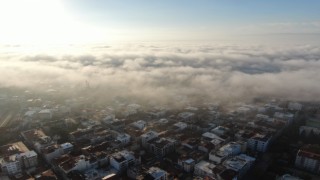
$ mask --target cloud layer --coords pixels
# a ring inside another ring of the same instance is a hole
[[[90,47],[90,51],[84,55],[66,54],[53,55],[45,54],[30,54],[14,52],[2,52],[0,59],[0,70],[1,74],[0,81],[0,87],[18,87],[40,89],[44,87],[69,88],[73,87],[84,88],[87,80],[92,88],[91,93],[98,97],[108,99],[119,96],[127,96],[150,101],[161,102],[180,101],[182,97],[194,100],[204,99],[209,100],[229,100],[233,101],[240,100],[247,100],[259,96],[279,97],[297,100],[320,100],[320,48],[316,46],[299,46],[283,48],[271,48],[263,46],[249,46],[205,44],[201,45],[130,45],[118,47],[102,46]]]

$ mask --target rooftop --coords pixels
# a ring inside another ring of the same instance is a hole
[[[166,171],[163,170],[157,167],[150,167],[148,171],[146,172],[153,177],[154,179],[155,177],[155,179],[160,177],[166,174]]]
[[[298,156],[302,156],[307,157],[311,159],[315,159],[320,160],[320,145],[309,145],[311,144],[307,145],[301,148],[298,152]]]
[[[266,142],[270,139],[271,139],[271,135],[269,134],[261,134],[257,133],[252,137],[250,138],[261,141]]]
[[[173,141],[165,138],[157,138],[153,139],[147,142],[149,142],[149,143],[154,145],[158,148],[162,148],[169,144],[173,143]]]
[[[34,142],[45,143],[51,142],[51,138],[44,133],[41,129],[33,129],[31,130],[25,131],[21,133],[24,138],[28,141]]]
[[[0,157],[4,157],[9,156],[16,154],[23,153],[29,151],[29,150],[25,145],[23,142],[19,141],[19,142],[8,144],[0,147]]]
[[[213,169],[217,166],[209,162],[203,160],[194,166],[196,166],[196,168],[201,169],[201,170],[206,172],[209,173],[213,173]]]
[[[183,113],[179,113],[178,117],[179,115],[179,117],[184,119],[189,118],[193,116],[194,116],[195,113],[191,112],[181,112]]]
[[[202,134],[202,137],[208,138],[212,140],[213,139],[217,139],[223,141],[223,139],[217,135],[213,133],[207,132],[206,132]]]
[[[146,133],[141,135],[141,137],[145,138],[154,136],[158,136],[158,133],[154,131],[150,131]]]
[[[242,154],[237,156],[236,156],[229,159],[223,162],[223,165],[227,167],[229,169],[235,170],[236,171],[240,171],[246,164],[251,163],[255,161],[255,158],[253,158],[249,156]]]
[[[111,155],[112,157],[113,158],[118,162],[120,163],[125,161],[128,160],[134,159],[133,153],[130,152],[126,150],[122,150],[124,151],[117,152]]]

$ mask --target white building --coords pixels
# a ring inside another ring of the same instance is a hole
[[[202,136],[203,138],[208,140],[211,141],[217,139],[221,141],[226,141],[224,139],[213,133],[207,132],[203,133]]]
[[[209,153],[209,160],[210,160],[218,164],[225,160],[228,157],[237,155],[241,153],[242,153],[243,148],[243,144],[242,144],[235,142],[231,142],[223,146],[215,153],[213,151]]]
[[[179,113],[178,116],[180,118],[182,119],[180,120],[187,121],[193,121],[195,118],[195,113],[191,112],[181,112],[183,113]]]
[[[141,139],[142,145],[143,147],[147,147],[147,142],[150,140],[154,139],[158,137],[158,133],[154,131],[150,131],[146,133],[141,135]]]
[[[236,142],[231,142],[221,147],[219,150],[225,152],[231,156],[236,155],[241,153],[241,148],[242,150],[241,144],[240,144]]]
[[[206,132],[202,134],[202,139],[205,141],[210,141],[210,143],[214,145],[215,149],[219,148],[222,145],[228,140],[228,138],[224,139],[213,133],[209,132]]]
[[[180,131],[185,129],[189,126],[185,123],[183,122],[178,122],[173,125],[175,129],[175,130]]]
[[[255,135],[247,140],[247,147],[252,150],[254,151],[265,152],[266,152],[270,143],[272,136],[268,134],[255,134]]]
[[[306,145],[299,150],[296,156],[295,165],[296,167],[301,168],[314,173],[320,173],[320,146],[318,145]]]
[[[36,115],[38,111],[34,110],[30,110],[28,111],[24,114],[24,117],[27,119],[33,119]]]
[[[116,118],[115,120],[115,115],[113,114],[108,114],[110,115],[106,115],[106,117],[101,120],[103,123],[108,124],[113,124],[111,123],[115,122]]]
[[[226,134],[229,130],[229,128],[221,126],[219,126],[211,130],[211,132],[217,135],[221,136]]]
[[[16,174],[22,171],[22,165],[20,161],[13,156],[8,159],[5,159],[7,160],[1,158],[0,161],[1,168],[2,172],[4,172],[6,174],[11,175]]]
[[[168,173],[165,171],[157,167],[150,167],[148,171],[147,172],[146,178],[145,179],[161,180],[167,180],[168,178]]]
[[[214,174],[213,170],[216,166],[213,164],[209,162],[202,160],[204,161],[202,161],[195,165],[194,172],[194,173],[196,176],[205,177],[209,177],[214,178],[215,174]]]
[[[125,133],[121,133],[123,134],[118,134],[116,138],[115,137],[116,141],[122,142],[121,143],[121,145],[127,145],[130,141],[131,136]]]
[[[36,167],[38,164],[38,157],[36,152],[34,151],[28,151],[23,153],[22,153],[17,156],[17,158],[21,161],[19,162],[23,162],[23,167],[27,169],[29,168]]]
[[[211,151],[209,154],[209,160],[215,163],[215,164],[219,164],[221,163],[229,157],[229,154],[228,153],[223,151],[219,151],[215,152],[216,151]]]
[[[146,122],[142,120],[138,120],[140,121],[137,121],[133,123],[132,122],[132,126],[140,130],[142,130],[146,128]]]
[[[238,172],[238,179],[240,179],[252,166],[256,159],[250,156],[244,155],[246,154],[243,154],[236,156],[229,159],[223,162],[223,164],[227,169],[231,169],[237,172]]]
[[[36,167],[38,163],[37,156],[37,154],[33,151],[29,151],[29,149],[21,142],[18,142],[6,145],[0,147],[0,164],[2,171],[6,174],[11,175],[16,174],[20,172],[25,168],[27,169],[29,168]]]
[[[187,159],[182,160],[178,159],[178,164],[182,167],[185,172],[189,172],[188,173],[193,171],[194,169],[195,164],[195,160],[191,158]]]
[[[117,170],[118,173],[122,172],[127,169],[128,166],[135,163],[135,158],[132,152],[130,152],[126,150],[122,151],[115,153],[110,156],[110,164],[113,168]]]
[[[38,112],[38,114],[39,118],[44,120],[51,119],[52,119],[53,114],[51,110],[49,109],[44,109]]]

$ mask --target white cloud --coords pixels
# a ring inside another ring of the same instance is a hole
[[[56,87],[62,87],[75,86],[81,89],[87,79],[93,88],[92,93],[107,98],[122,96],[132,97],[159,102],[171,102],[175,96],[181,95],[196,100],[200,97],[210,100],[241,100],[250,99],[257,96],[269,96],[303,100],[320,100],[320,78],[319,74],[320,64],[320,48],[315,46],[299,46],[276,49],[261,46],[211,45],[185,46],[147,45],[135,46],[111,47],[103,48],[98,51],[94,50],[92,54],[82,55],[34,55],[16,54],[9,57],[3,53],[0,62],[5,65],[0,67],[1,74],[0,83],[1,87],[19,87],[41,89],[38,84],[50,84]]]

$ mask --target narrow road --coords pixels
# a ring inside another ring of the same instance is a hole
[[[13,113],[14,113],[13,111],[9,111],[7,112],[2,114],[2,116],[0,118],[0,127],[5,127],[10,121],[13,117]]]

